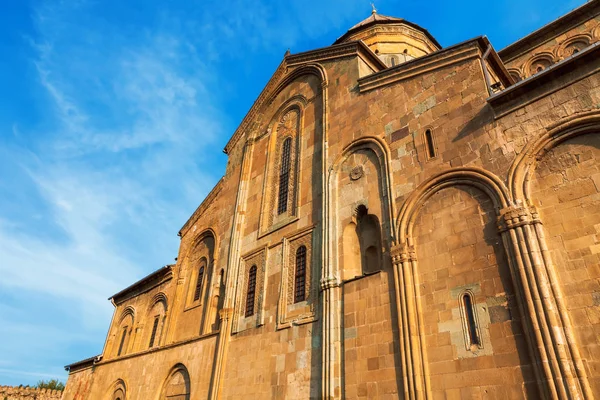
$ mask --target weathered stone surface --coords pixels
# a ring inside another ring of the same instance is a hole
[[[375,18],[331,47],[286,57],[226,147],[229,158],[224,177],[180,231],[181,243],[176,264],[162,269],[114,296],[115,314],[101,357],[72,365],[64,399],[144,399],[335,398],[586,398],[600,397],[600,135],[600,50],[593,45],[581,49],[569,60],[513,86],[498,56],[483,57],[490,45],[485,39],[477,39],[440,51],[426,32],[408,23]],[[586,35],[590,45],[600,39],[596,10],[600,3],[594,0],[558,22],[543,40],[530,36],[518,44],[519,54],[505,61],[517,71],[540,52],[554,51],[559,59],[579,35]],[[391,57],[407,54],[415,60],[390,68]],[[404,38],[411,35],[408,53],[401,52]],[[345,39],[369,36],[366,44]]]

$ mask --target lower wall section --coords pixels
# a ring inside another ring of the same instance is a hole
[[[157,399],[180,394],[173,391],[179,391],[184,395],[189,392],[189,399],[208,399],[217,336],[212,335],[183,345],[175,346],[142,354],[127,356],[119,360],[98,363],[94,367],[71,373],[69,377],[63,400],[87,400],[108,399],[113,400],[113,392],[120,394],[122,390],[128,400]]]
[[[343,289],[344,311],[344,344],[345,398],[365,398],[394,399],[398,398],[398,384],[400,377],[399,353],[396,313],[393,308],[394,300],[394,289],[393,280],[388,272],[381,272],[344,283]]]

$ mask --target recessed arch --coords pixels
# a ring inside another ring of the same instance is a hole
[[[529,142],[517,157],[513,163],[508,175],[508,180],[510,192],[514,200],[523,202],[528,205],[533,205],[531,198],[531,179],[537,162],[541,156],[557,145],[567,140],[577,136],[592,133],[596,133],[600,131],[600,111],[591,111],[567,118],[555,125],[551,126],[536,139]]]
[[[535,55],[526,62],[523,69],[528,77],[536,74],[549,67],[555,63],[556,57],[553,53],[549,52],[544,52]]]
[[[128,306],[124,308],[124,309],[121,313],[118,321],[119,325],[123,322],[123,320],[129,316],[131,316],[132,320],[135,320],[135,308],[132,306]]]
[[[109,400],[127,400],[127,392],[126,385],[123,379],[118,378],[110,387],[107,392],[106,398]]]
[[[151,310],[157,303],[162,302],[166,312],[168,309],[168,299],[165,293],[164,292],[160,292],[155,294],[152,298],[151,302],[149,304],[148,310]]]
[[[593,39],[588,35],[582,34],[570,38],[564,41],[559,47],[557,52],[558,56],[562,59],[569,57],[578,52],[589,46]]]
[[[412,238],[412,232],[417,214],[428,198],[441,189],[449,186],[464,185],[478,188],[488,195],[491,199],[498,215],[500,210],[506,207],[511,203],[508,190],[502,181],[491,172],[479,168],[471,167],[466,168],[457,168],[442,172],[430,178],[421,185],[417,190],[413,191],[403,205],[396,220],[397,228],[398,241],[403,244]]]
[[[341,247],[348,246],[355,248],[357,242],[352,236],[350,228],[339,226],[339,213],[338,194],[340,190],[338,183],[341,168],[348,159],[355,154],[363,152],[374,157],[373,161],[377,170],[377,182],[381,191],[381,234],[388,246],[392,245],[395,235],[393,227],[393,218],[395,207],[392,194],[393,181],[390,172],[389,162],[391,154],[387,144],[379,138],[369,136],[357,139],[345,147],[338,158],[329,169],[327,180],[328,189],[326,201],[328,213],[327,224],[325,231],[325,241],[331,262],[325,265],[330,270],[325,273],[332,276],[336,275],[341,277],[342,272],[340,269],[338,253],[340,252],[340,244],[337,239],[342,239]],[[360,204],[356,204],[354,212],[354,223],[353,228],[357,227],[356,212]],[[359,262],[352,261],[353,269],[358,271]],[[358,179],[362,179],[362,171]],[[366,203],[360,203],[367,207]]]
[[[169,400],[173,399],[180,400],[190,400],[191,392],[191,385],[190,376],[188,370],[183,363],[177,363],[170,371],[165,380],[161,389],[159,400]]]

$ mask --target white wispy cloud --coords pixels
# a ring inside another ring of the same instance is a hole
[[[87,0],[39,0],[31,12],[35,30],[24,38],[31,49],[44,119],[33,124],[15,120],[10,138],[1,153],[13,179],[0,183],[0,194],[16,199],[19,218],[0,210],[0,275],[0,381],[7,383],[34,383],[38,378],[63,376],[62,365],[101,351],[113,308],[106,298],[144,275],[174,260],[179,240],[175,234],[222,173],[214,165],[224,165],[225,158],[220,151],[234,127],[227,111],[219,108],[234,91],[228,75],[253,52],[274,51],[281,56],[286,47],[298,43],[302,36],[315,37],[340,25],[362,3],[337,0],[321,6],[324,12],[317,17],[299,1],[270,3],[264,0],[216,2],[209,7],[203,2],[178,2],[166,11],[158,1],[138,25],[101,14],[111,5]],[[135,7],[127,2],[114,2],[114,7]]]

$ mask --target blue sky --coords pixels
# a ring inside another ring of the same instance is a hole
[[[141,277],[173,261],[178,249],[178,230],[222,175],[227,158],[221,150],[289,48],[295,53],[329,45],[353,25],[371,14],[369,0],[279,0],[2,0],[0,16],[0,303],[0,384],[32,384],[41,379],[57,378],[67,380],[63,365],[101,353],[113,310],[108,297]],[[492,2],[435,0],[427,2],[381,0],[375,3],[381,14],[406,18],[427,28],[445,47],[479,35],[487,35],[497,50],[585,2],[580,0],[501,0]]]

